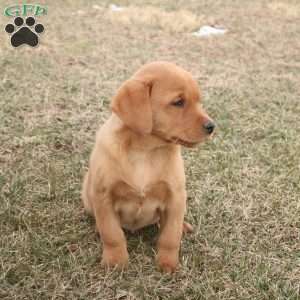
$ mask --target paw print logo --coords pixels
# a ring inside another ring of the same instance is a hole
[[[27,17],[24,25],[24,19],[21,17],[16,17],[14,20],[14,24],[7,24],[5,28],[5,31],[9,34],[11,34],[11,44],[13,47],[17,47],[23,44],[26,44],[32,47],[34,47],[38,45],[39,39],[39,34],[40,34],[44,32],[44,26],[41,24],[35,24],[35,19],[32,17]]]

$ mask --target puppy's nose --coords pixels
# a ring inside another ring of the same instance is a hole
[[[204,128],[208,134],[212,134],[215,128],[215,124],[211,121],[209,121],[203,125]]]

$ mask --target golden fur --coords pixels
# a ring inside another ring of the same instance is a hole
[[[201,106],[201,98],[197,83],[188,72],[173,64],[165,62],[154,62],[144,66],[120,87],[112,102],[112,115],[98,131],[95,146],[92,152],[89,165],[89,170],[85,177],[83,186],[82,197],[85,209],[95,216],[97,229],[100,234],[103,245],[102,265],[124,267],[129,262],[125,236],[122,228],[133,231],[151,224],[160,223],[160,233],[158,241],[157,263],[164,272],[173,272],[178,264],[178,257],[182,230],[191,230],[191,226],[183,221],[186,208],[186,196],[184,166],[181,154],[181,145],[191,147],[203,141],[210,135],[203,126],[211,120]],[[177,100],[183,100],[183,105]]]

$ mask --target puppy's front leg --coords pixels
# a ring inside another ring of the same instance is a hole
[[[103,251],[101,264],[106,267],[112,267],[116,266],[119,268],[123,268],[127,266],[128,262],[128,255],[126,239],[123,231],[120,225],[119,219],[113,208],[112,201],[109,196],[106,196],[100,200],[99,198],[94,202],[95,214],[97,228],[100,234],[103,246]]]
[[[166,211],[162,214],[161,219],[161,231],[160,236],[158,240],[158,247],[157,262],[159,267],[165,272],[169,273],[174,272],[178,264],[179,260],[179,255],[180,245],[182,234],[184,217],[186,205],[186,197],[185,192],[183,192],[173,196],[167,207]]]

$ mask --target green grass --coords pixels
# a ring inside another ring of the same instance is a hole
[[[300,4],[296,1],[212,1],[143,1],[130,1],[131,9],[121,16],[108,12],[109,1],[48,1],[49,15],[40,19],[46,30],[39,49],[11,48],[3,30],[0,48],[0,220],[0,299],[250,299],[300,299],[300,107],[299,102],[300,88],[299,25]],[[105,273],[100,267],[101,243],[94,231],[94,221],[84,214],[80,199],[81,182],[94,141],[95,132],[109,114],[109,102],[117,87],[139,67],[146,62],[159,59],[172,61],[192,72],[201,85],[206,108],[219,125],[215,139],[193,151],[184,150],[189,200],[187,220],[194,225],[195,232],[182,240],[180,271],[172,276],[161,274],[154,265],[156,230],[148,228],[128,237],[130,265],[127,271]],[[192,16],[200,25],[215,24],[223,25],[229,30],[227,34],[215,38],[201,39],[189,35],[196,28],[183,17]],[[2,28],[10,20],[3,16],[0,21]],[[115,1],[122,5],[128,5],[129,1]],[[141,21],[133,14],[140,11]]]

